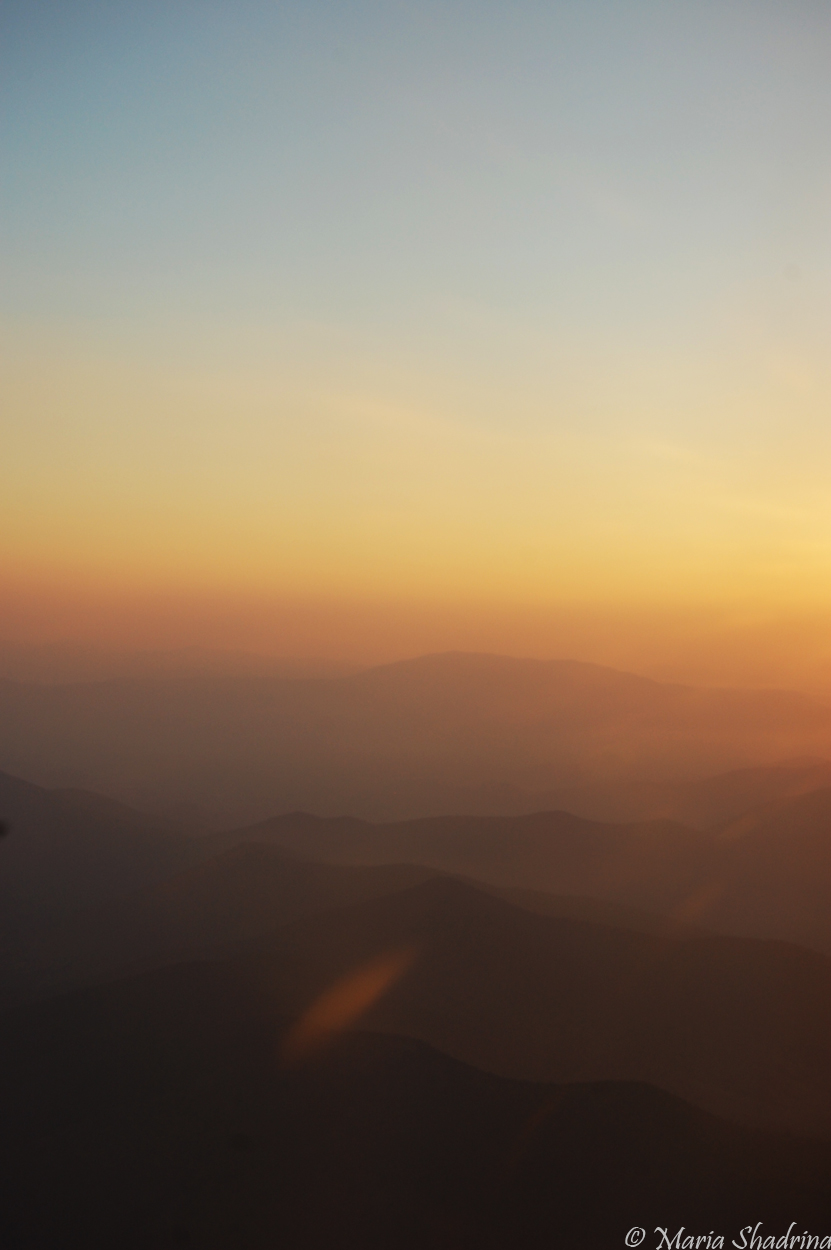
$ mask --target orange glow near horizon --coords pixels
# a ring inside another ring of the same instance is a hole
[[[110,360],[78,346],[20,342],[6,374],[7,411],[13,418],[4,450],[15,471],[7,485],[0,536],[0,636],[23,641],[79,639],[113,647],[163,648],[193,645],[374,662],[451,649],[584,659],[694,680],[764,684],[825,684],[826,624],[831,614],[831,516],[819,465],[798,467],[781,442],[758,440],[750,459],[744,446],[707,452],[655,440],[622,410],[608,381],[596,397],[608,416],[592,433],[553,432],[532,413],[553,396],[525,394],[530,416],[520,428],[472,421],[468,411],[476,396],[452,404],[447,385],[378,367],[374,383],[330,362],[330,385],[315,389],[308,380],[325,366],[306,360],[278,378],[247,369],[178,371]]]
[[[0,586],[0,640],[34,646],[62,643],[91,645],[114,651],[174,650],[189,648],[373,664],[390,662],[432,652],[473,651],[549,659],[575,659],[638,672],[664,680],[704,684],[794,687],[825,695],[831,691],[831,615],[820,612],[783,615],[755,603],[730,608],[683,605],[626,605],[598,602],[503,602],[488,600],[299,596],[207,593],[169,587],[139,590],[66,578],[45,583],[19,581]]]
[[[60,40],[23,8],[4,63],[12,107],[0,341],[3,489],[0,501],[0,640],[80,639],[116,647],[204,646],[379,661],[448,648],[578,658],[704,680],[821,683],[831,605],[831,378],[825,128],[827,17],[779,7],[741,13],[681,6],[656,25],[649,14],[566,6],[495,7],[474,34],[462,11],[328,14],[325,39],[312,10],[253,5],[204,23],[177,7],[147,24],[138,56],[129,6],[105,29],[74,8]]]

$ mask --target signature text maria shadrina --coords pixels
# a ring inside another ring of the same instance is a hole
[[[792,1222],[787,1232],[779,1234],[765,1232],[761,1223],[745,1226],[729,1244],[739,1250],[831,1250],[831,1234],[814,1234],[808,1231],[798,1232],[796,1222]],[[673,1234],[667,1229],[659,1227],[654,1230],[659,1237],[655,1250],[723,1250],[726,1244],[725,1236],[712,1231],[706,1234],[694,1234],[683,1227]]]

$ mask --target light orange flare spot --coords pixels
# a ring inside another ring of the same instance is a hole
[[[400,979],[413,964],[417,956],[417,947],[410,946],[388,952],[350,972],[321,994],[292,1027],[283,1042],[280,1057],[285,1065],[292,1065],[303,1061],[310,1054],[324,1046],[337,1034],[348,1028]]]

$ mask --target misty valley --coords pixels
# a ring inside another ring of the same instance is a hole
[[[23,1250],[195,1247],[400,1248],[607,1247],[699,1236],[798,1246],[831,1237],[831,708],[797,693],[670,686],[594,665],[454,653],[340,674],[154,673],[73,681],[0,680],[0,1109],[0,1245]]]

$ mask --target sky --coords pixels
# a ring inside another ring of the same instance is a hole
[[[373,660],[453,647],[598,659],[672,671],[709,647],[724,672],[771,680],[795,649],[831,666],[831,351],[831,7],[824,3],[477,0],[123,3],[4,0],[0,4],[0,266],[2,496],[0,508],[0,635],[25,639],[83,638],[134,646],[205,644]]]

